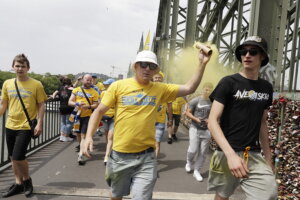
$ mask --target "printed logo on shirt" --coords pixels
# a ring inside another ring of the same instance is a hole
[[[21,98],[26,98],[31,96],[32,94],[32,92],[30,91],[25,90],[21,88],[19,88],[19,90]],[[18,97],[17,91],[15,90],[8,90],[8,92],[9,96],[14,97]]]
[[[84,96],[83,92],[79,91],[75,94],[78,96],[85,98],[85,94]],[[92,97],[92,94],[86,92],[87,97],[90,98]]]
[[[248,99],[254,101],[259,100],[257,101],[268,100],[269,98],[269,94],[267,93],[260,93],[256,92],[253,90],[248,91],[244,90],[242,93],[239,89],[234,96],[237,99]]]
[[[122,104],[125,105],[138,105],[145,106],[143,105],[155,106],[156,104],[156,96],[149,96],[139,93],[141,94],[139,94],[132,96],[123,96],[122,99]]]

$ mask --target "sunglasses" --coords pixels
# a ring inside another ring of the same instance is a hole
[[[251,56],[255,56],[259,53],[261,52],[257,49],[242,49],[240,50],[239,51],[240,55],[243,56],[245,56],[248,52]]]
[[[149,65],[149,69],[152,70],[156,70],[158,67],[156,64],[148,62],[138,62],[141,68],[146,69]]]

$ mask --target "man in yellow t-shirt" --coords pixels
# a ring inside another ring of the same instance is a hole
[[[182,111],[182,106],[186,104],[187,102],[186,98],[184,97],[179,97],[174,101],[172,103],[173,118],[174,124],[173,129],[172,138],[168,138],[168,143],[171,144],[172,144],[173,139],[175,141],[179,140],[178,139],[175,133],[177,133],[180,122]]]
[[[82,147],[84,144],[85,135],[87,130],[88,122],[92,113],[92,110],[96,108],[98,105],[98,101],[99,97],[98,92],[91,87],[92,85],[92,76],[88,74],[85,74],[82,79],[83,85],[82,87],[78,87],[74,89],[73,90],[70,98],[68,104],[73,107],[77,107],[80,113],[80,125],[79,130],[77,133],[77,139],[80,145],[76,147],[79,152],[78,159],[78,164],[81,165],[85,164],[84,160],[83,159]]]
[[[113,144],[113,149],[106,165],[106,179],[111,188],[111,197],[115,200],[120,200],[124,196],[132,192],[132,199],[136,200],[139,199],[148,200],[152,199],[152,194],[157,176],[157,161],[155,157],[155,125],[158,106],[173,100],[177,97],[186,95],[194,92],[199,84],[205,68],[206,64],[209,61],[210,57],[199,52],[199,66],[191,79],[184,85],[167,84],[151,81],[153,75],[159,72],[159,69],[156,55],[151,51],[144,50],[138,53],[132,66],[135,73],[134,78],[119,80],[112,84],[105,94],[100,104],[94,112],[89,123],[84,152],[88,157],[93,148],[93,141],[92,136],[105,112],[111,107],[115,106],[115,122]]]
[[[19,92],[29,116],[30,120],[37,119],[37,124],[34,131],[34,135],[38,137],[41,133],[43,128],[43,119],[45,110],[44,103],[47,99],[43,86],[40,82],[28,76],[28,72],[30,68],[30,62],[24,54],[20,54],[15,57],[13,61],[12,67],[16,74],[16,79],[11,79],[7,80],[3,83],[0,107],[0,115],[1,117],[8,107],[8,116],[5,127],[6,127],[6,139],[9,157],[10,157],[13,170],[15,177],[16,183],[11,186],[8,191],[2,194],[3,199],[4,198],[25,192],[24,193],[27,198],[32,194],[33,189],[32,180],[29,175],[28,163],[26,157],[27,148],[31,140],[32,135],[30,126],[17,93],[15,82],[16,81]]]
[[[168,116],[169,120],[167,124],[168,132],[168,136],[171,137],[172,133],[172,104],[170,103],[164,103],[158,106],[156,121],[155,125],[156,129],[156,158],[158,158],[160,151],[160,144],[165,130],[166,114],[168,114]],[[163,82],[164,75],[163,72],[160,71],[160,72],[154,75],[152,79],[153,79],[153,82]]]

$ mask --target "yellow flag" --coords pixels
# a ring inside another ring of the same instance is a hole
[[[150,48],[150,31],[149,31],[145,41],[144,48],[144,50],[149,50]]]

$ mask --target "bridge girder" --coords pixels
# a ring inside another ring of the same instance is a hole
[[[269,45],[270,64],[275,67],[277,78],[270,79],[276,91],[283,90],[295,91],[296,89],[300,56],[299,49],[300,44],[299,9],[299,0],[289,0],[285,1],[279,0],[191,0],[187,1],[177,0],[161,0],[159,10],[156,33],[155,47],[154,49],[158,56],[162,68],[166,73],[168,67],[176,58],[176,56],[183,48],[191,46],[195,40],[203,42],[208,41],[217,45],[220,55],[220,61],[229,67],[237,67],[233,64],[235,60],[234,50],[247,36],[254,35],[259,35],[265,38]]]

